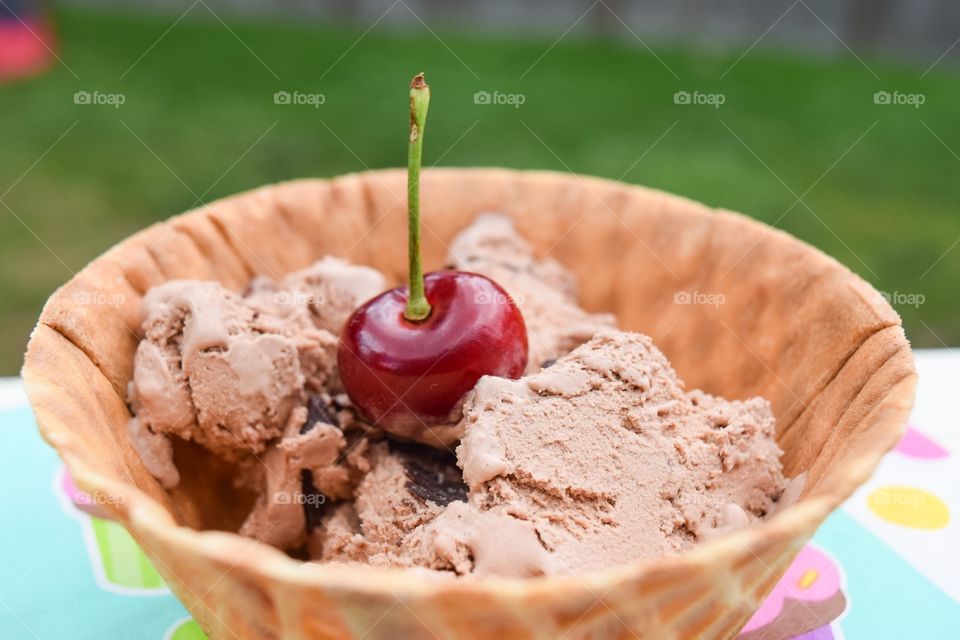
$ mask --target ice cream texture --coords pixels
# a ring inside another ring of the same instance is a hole
[[[552,258],[537,258],[506,216],[485,213],[452,242],[450,265],[491,277],[512,296],[526,319],[531,365],[521,380],[484,377],[464,399],[460,422],[445,427],[460,439],[449,447],[400,442],[360,419],[339,387],[335,358],[336,334],[354,307],[387,287],[379,272],[331,257],[279,280],[256,278],[242,296],[206,282],[171,282],[151,290],[145,299],[143,333],[129,394],[134,415],[128,431],[148,470],[168,489],[179,481],[172,439],[192,440],[227,459],[253,464],[258,499],[239,532],[313,561],[405,568],[431,572],[439,578],[482,576],[526,577],[580,573],[687,549],[702,540],[748,525],[774,511],[785,486],[770,405],[760,397],[736,402],[685,389],[665,356],[642,334],[617,330],[613,316],[587,312],[578,305],[573,275]]]
[[[504,215],[488,213],[479,216],[474,223],[456,238],[450,247],[449,264],[455,268],[482,274],[501,285],[511,296],[523,315],[528,331],[529,354],[527,372],[533,372],[591,338],[598,331],[616,327],[615,318],[609,314],[592,314],[582,309],[577,302],[577,287],[573,275],[557,261],[548,257],[537,259],[528,243],[517,233],[511,220]]]
[[[774,420],[766,401],[728,402],[699,392],[685,393],[671,366],[648,337],[634,333],[612,331],[601,333],[548,368],[518,381],[486,378],[479,383],[465,411],[465,436],[457,452],[469,490],[468,504],[482,512],[503,514],[528,524],[551,559],[542,572],[579,572],[685,549],[717,528],[741,525],[765,514],[784,487],[778,449],[773,439]],[[467,556],[476,554],[471,545],[458,540]]]
[[[337,336],[329,330],[345,320],[345,308],[358,304],[384,286],[382,276],[374,270],[327,258],[308,269],[285,278],[286,288],[263,277],[255,279],[245,297],[212,282],[172,281],[151,289],[143,300],[143,336],[135,355],[134,374],[128,390],[128,399],[134,414],[129,427],[130,438],[148,468],[167,489],[177,485],[180,477],[172,463],[171,436],[195,441],[224,458],[237,461],[264,453],[270,443],[282,435],[296,408],[306,406],[307,394],[336,388],[335,369]]]

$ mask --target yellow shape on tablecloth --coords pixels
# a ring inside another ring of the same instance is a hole
[[[803,574],[798,582],[798,586],[802,589],[806,589],[810,587],[816,580],[819,576],[819,572],[813,569],[809,569]]]
[[[943,528],[948,524],[950,516],[948,507],[941,499],[928,491],[910,486],[886,486],[874,490],[867,498],[868,506],[879,517],[891,523],[910,528],[931,530]]]

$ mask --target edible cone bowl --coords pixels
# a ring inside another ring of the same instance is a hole
[[[23,375],[42,435],[56,448],[78,485],[111,510],[141,545],[171,588],[212,639],[467,638],[506,640],[532,638],[733,638],[827,515],[864,482],[900,436],[913,401],[916,373],[898,316],[879,293],[839,263],[793,237],[742,216],[654,190],[577,175],[495,169],[443,169],[423,173],[423,257],[428,268],[442,267],[450,240],[482,211],[504,211],[540,254],[555,257],[578,275],[584,307],[616,313],[622,328],[649,334],[672,362],[687,386],[738,399],[762,395],[772,403],[786,476],[806,475],[801,499],[757,525],[701,543],[689,551],[582,575],[526,579],[486,578],[438,581],[421,572],[305,563],[235,533],[254,498],[233,488],[231,468],[194,444],[177,443],[174,455],[183,480],[168,492],[149,474],[128,439],[126,393],[138,340],[142,298],[149,288],[171,279],[207,279],[241,292],[255,274],[278,278],[329,254],[376,267],[398,284],[405,278],[406,173],[389,170],[272,185],[218,201],[150,227],[117,245],[81,271],[49,299],[29,343]]]

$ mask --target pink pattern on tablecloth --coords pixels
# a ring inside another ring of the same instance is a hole
[[[921,459],[936,459],[948,457],[949,453],[945,448],[924,434],[912,425],[908,425],[907,429],[904,435],[895,447],[895,451],[909,457]]]
[[[68,470],[64,468],[61,474],[61,488],[64,494],[73,504],[78,509],[92,516],[107,519],[112,519],[110,512],[77,486]]]
[[[799,601],[825,601],[838,592],[841,587],[840,572],[832,560],[824,553],[811,545],[807,545],[800,552],[783,577],[766,599],[760,608],[742,629],[744,633],[764,626],[775,620],[782,610],[786,598]]]

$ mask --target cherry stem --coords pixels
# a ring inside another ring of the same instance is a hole
[[[410,86],[410,129],[408,153],[408,260],[409,294],[404,316],[408,321],[419,322],[427,318],[432,310],[424,294],[424,279],[422,269],[420,250],[420,217],[419,182],[422,153],[422,143],[430,95],[430,90],[424,79],[423,73],[419,73],[412,80]]]

